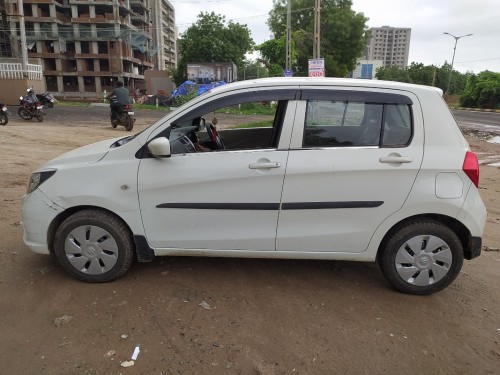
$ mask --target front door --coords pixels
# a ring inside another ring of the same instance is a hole
[[[155,249],[234,250],[274,251],[278,216],[292,126],[296,103],[281,101],[279,105],[265,103],[279,109],[274,116],[269,116],[269,121],[260,119],[263,124],[270,127],[267,132],[264,128],[255,129],[258,134],[273,134],[273,127],[283,128],[280,139],[272,142],[268,136],[261,148],[252,138],[247,145],[250,149],[245,148],[245,142],[231,139],[236,148],[231,145],[228,137],[225,150],[175,154],[168,158],[160,159],[148,158],[141,160],[138,177],[139,197],[143,222],[148,243]],[[218,124],[223,127],[231,126],[226,121],[239,121],[238,128],[233,131],[238,133],[244,118],[215,113],[211,110],[211,116],[218,117]],[[243,129],[240,134],[248,134],[252,129]]]

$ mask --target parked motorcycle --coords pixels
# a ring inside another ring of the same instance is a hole
[[[27,96],[20,96],[19,100],[20,104],[20,107],[18,111],[19,116],[25,120],[30,120],[36,118],[38,122],[42,122],[44,113],[42,103],[38,99],[32,87],[27,88]]]
[[[135,120],[135,118],[131,117],[135,114],[132,109],[132,104],[118,105],[116,98],[112,97],[111,99],[111,106],[115,109],[116,117],[117,118],[113,119],[113,108],[110,113],[111,119],[111,124],[114,129],[119,125],[124,126],[127,131],[132,131]]]
[[[5,104],[5,103],[0,101],[0,125],[7,125],[7,124],[9,120],[9,116],[10,114]]]
[[[54,107],[54,103],[57,101],[51,93],[47,91],[48,92],[46,92],[42,94],[36,94],[36,96],[39,102],[41,102],[43,106],[47,106],[48,108],[52,108]]]

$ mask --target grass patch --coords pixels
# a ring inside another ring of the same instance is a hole
[[[224,108],[217,110],[217,112],[222,113],[232,114],[263,115],[274,115],[276,111],[276,104],[272,104],[257,102],[248,102],[250,103],[245,103],[237,106],[233,106]]]
[[[259,121],[242,124],[237,125],[229,127],[229,129],[248,128],[267,127],[272,127],[273,123],[273,120],[265,120],[263,121]]]
[[[59,101],[59,100],[53,104],[56,106],[90,106],[91,103],[90,102],[86,102],[68,101]]]

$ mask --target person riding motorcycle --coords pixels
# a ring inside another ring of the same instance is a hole
[[[118,114],[121,110],[123,106],[130,103],[130,94],[128,90],[123,86],[123,82],[119,81],[118,80],[117,85],[113,90],[107,97],[108,100],[110,100],[111,118],[112,122],[113,121],[117,120]]]

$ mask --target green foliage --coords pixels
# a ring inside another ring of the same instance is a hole
[[[201,12],[198,16],[196,23],[191,26],[184,32],[179,40],[179,44],[181,59],[179,66],[179,70],[186,74],[186,66],[187,62],[232,62],[241,68],[244,60],[245,54],[253,49],[255,43],[250,36],[250,32],[247,25],[243,25],[230,21],[226,26],[226,20],[224,16],[218,15],[213,12]],[[177,78],[181,78],[177,76],[174,80],[178,85]]]
[[[385,68],[378,68],[375,77],[381,80],[404,82],[425,85],[438,87],[444,91],[445,93],[447,89],[451,65],[446,63],[441,67],[430,65],[426,66],[421,63],[413,63],[409,67],[401,68],[396,66]],[[458,94],[464,91],[466,85],[467,77],[472,73],[466,73],[464,74],[453,70],[452,73],[450,85],[450,89],[448,95]]]
[[[269,74],[272,76],[282,76],[284,70],[286,66],[286,37],[287,36],[283,35],[277,38],[269,40],[260,45],[255,48],[260,51],[264,59],[269,70]],[[295,43],[292,41],[290,51],[291,57],[291,61],[295,61],[297,58],[297,51],[295,47]]]
[[[174,100],[175,106],[180,106],[190,101],[198,96],[197,94],[197,90],[192,90],[188,89],[188,94],[186,95],[178,95]]]
[[[238,80],[254,79],[259,78],[269,77],[269,70],[266,65],[268,61],[260,60],[254,61],[244,60],[242,68],[238,70]]]
[[[380,80],[395,81],[400,82],[413,83],[407,68],[401,68],[397,66],[393,66],[385,68],[383,67],[377,69],[376,72],[375,77]]]
[[[356,60],[362,54],[369,37],[368,29],[366,25],[368,19],[361,13],[357,13],[352,10],[352,0],[323,0],[321,4],[321,33],[320,40],[321,44],[320,51],[321,57],[325,59],[326,76],[333,76],[344,77],[355,68]],[[292,35],[296,50],[296,59],[294,69],[297,75],[307,75],[308,69],[308,59],[312,58],[312,53],[314,21],[314,3],[310,0],[292,0]],[[274,0],[273,8],[269,15],[268,24],[276,39],[283,38],[286,32],[287,0]]]
[[[467,83],[464,93],[460,96],[460,105],[466,107],[474,107],[495,109],[500,107],[500,73],[497,73],[489,71],[483,71],[476,76],[471,74],[468,78]]]
[[[171,74],[172,80],[177,86],[179,86],[187,80],[187,65],[185,61],[184,57],[181,57],[177,69],[173,69]]]

